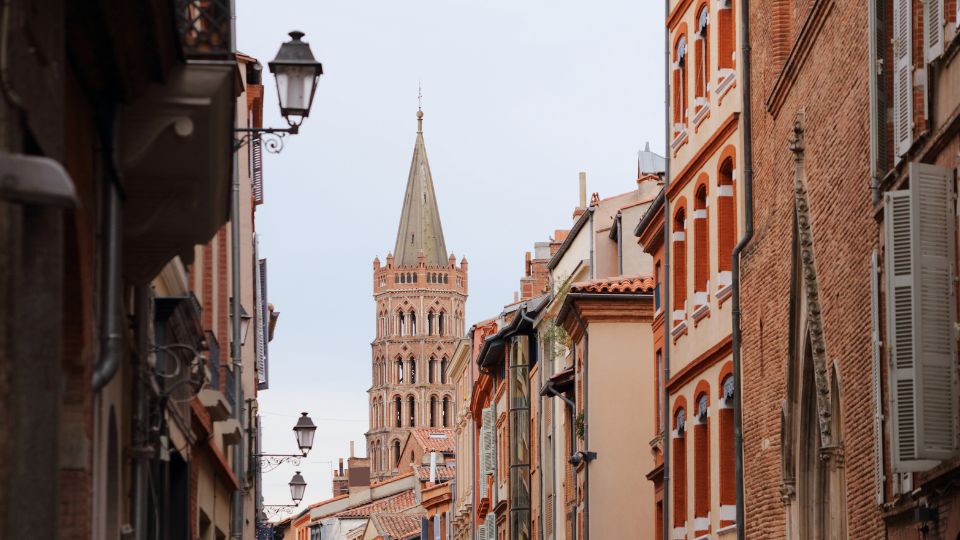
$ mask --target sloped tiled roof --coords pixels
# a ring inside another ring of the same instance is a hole
[[[426,513],[410,513],[406,514],[394,513],[378,513],[371,517],[378,532],[384,536],[388,536],[392,539],[403,540],[420,537],[421,527],[421,518],[425,517]]]
[[[426,452],[440,452],[451,453],[455,451],[455,433],[453,429],[445,428],[415,428],[410,430],[411,434]]]
[[[398,494],[387,497],[346,509],[334,515],[334,517],[345,518],[365,518],[379,512],[396,512],[415,507],[417,505],[414,495],[413,490],[408,490]]]
[[[453,467],[449,467],[445,465],[438,465],[436,478],[441,481],[453,479],[455,476],[455,470]],[[430,465],[417,466],[417,473],[419,481],[428,481],[430,477]]]
[[[644,293],[653,292],[655,285],[654,279],[649,276],[616,276],[613,277],[582,282],[578,282],[571,285],[570,292],[587,293]]]

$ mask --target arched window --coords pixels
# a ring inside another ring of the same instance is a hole
[[[404,313],[401,311],[397,313],[397,335],[401,336],[405,336],[405,318]]]
[[[433,357],[430,358],[428,369],[428,382],[433,385],[435,375],[434,375],[436,367],[436,359]]]
[[[416,415],[416,411],[415,398],[411,395],[408,399],[408,411],[409,419],[408,426],[411,427],[415,426]]]
[[[734,157],[728,157],[721,162],[718,172],[717,207],[718,231],[718,268],[720,272],[730,272],[732,268],[732,256],[737,234],[734,182]],[[729,281],[726,276],[722,276],[720,286],[726,285],[725,281]]]
[[[396,369],[396,380],[398,384],[404,384],[404,368],[402,360],[398,358],[395,363]]]
[[[685,35],[680,35],[675,44],[673,54],[673,112],[674,132],[676,133],[682,130],[687,121],[687,76],[686,72],[687,66],[687,41]]]
[[[402,404],[401,399],[398,395],[394,400],[395,418],[395,427],[402,427]]]
[[[444,326],[445,316],[445,312],[441,311],[438,316],[438,323],[437,336],[443,336],[445,331]]]
[[[449,398],[445,396],[442,401],[442,407],[441,411],[442,425],[444,428],[449,427],[449,417],[450,413],[449,408]]]
[[[694,456],[695,476],[694,483],[695,489],[694,498],[694,514],[696,518],[694,522],[695,536],[699,537],[708,533],[710,528],[709,522],[710,502],[710,489],[711,485],[710,474],[709,412],[708,414],[709,402],[708,391],[703,391],[698,396],[696,401],[697,413],[694,428]]]
[[[710,272],[709,225],[707,195],[707,184],[702,184],[697,189],[695,198],[693,215],[694,223],[694,285],[695,297],[694,302],[697,306],[706,304],[706,293],[708,292]]]
[[[417,367],[416,359],[411,357],[408,361],[409,367],[409,384],[416,384],[417,380],[417,376],[416,365]]]
[[[412,309],[409,313],[409,319],[410,335],[413,336],[417,335],[417,326],[416,313]]]
[[[428,335],[434,335],[434,326],[435,314],[432,308],[428,313],[427,322],[428,320]]]
[[[673,303],[674,321],[682,320],[685,316],[686,307],[685,303],[687,295],[686,289],[687,273],[687,259],[685,230],[686,220],[684,207],[679,207],[675,214],[672,233],[674,262],[673,269]]]
[[[734,515],[736,501],[733,415],[732,402],[734,394],[734,380],[732,374],[728,374],[722,379],[719,415],[719,451],[720,483],[719,490],[721,510],[720,528],[726,527],[735,523],[735,519],[723,519]]]
[[[440,380],[441,384],[448,384],[447,375],[447,371],[448,361],[445,357],[441,360],[440,367]]]
[[[735,66],[735,48],[736,42],[735,13],[734,0],[723,0],[719,1],[718,18],[718,68],[721,70],[733,70]],[[720,76],[725,77],[726,73],[721,72]]]
[[[429,427],[436,427],[436,410],[437,400],[436,396],[431,396],[429,403]]]
[[[698,14],[695,47],[696,59],[695,90],[696,100],[695,107],[698,111],[705,104],[708,98],[707,93],[710,73],[709,28],[709,14],[707,5],[703,5]]]
[[[673,526],[675,530],[673,537],[686,537],[687,505],[686,490],[687,486],[686,467],[686,443],[685,432],[686,416],[685,411],[681,406],[674,415],[674,436],[672,440],[673,445],[671,458],[673,462]],[[680,529],[679,535],[676,529]]]
[[[395,467],[399,467],[401,455],[400,452],[400,440],[395,440],[393,444]]]

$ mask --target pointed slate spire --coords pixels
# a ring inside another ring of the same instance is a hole
[[[448,254],[446,250],[435,193],[423,138],[422,128],[423,110],[417,110],[418,129],[412,162],[407,184],[394,253],[396,266],[417,266],[419,252],[424,253],[426,265],[443,266],[448,263]]]

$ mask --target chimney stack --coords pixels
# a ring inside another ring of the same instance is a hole
[[[587,200],[586,176],[586,172],[581,171],[579,174],[579,208],[586,208]]]
[[[343,477],[344,473],[343,458],[339,458],[339,476]]]
[[[354,445],[354,441],[351,440],[350,443],[350,458],[356,457],[355,456]]]

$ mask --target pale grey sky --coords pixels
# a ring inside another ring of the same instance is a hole
[[[663,153],[663,7],[661,2],[612,0],[593,2],[558,0],[237,0],[238,48],[264,63],[266,92],[265,125],[281,126],[273,78],[265,69],[290,30],[302,30],[324,69],[311,114],[297,136],[288,137],[282,154],[265,156],[265,204],[257,210],[261,251],[269,260],[269,299],[281,313],[270,351],[270,389],[260,393],[265,453],[294,453],[296,446],[291,429],[300,410],[308,411],[319,426],[314,450],[300,467],[308,483],[305,504],[331,496],[331,470],[352,439],[363,456],[370,371],[370,343],[375,331],[371,260],[392,250],[415,137],[418,82],[422,82],[425,138],[448,249],[471,262],[467,324],[497,314],[511,299],[523,270],[523,253],[557,229],[569,227],[578,192],[578,171],[588,172],[588,191],[607,196],[631,189],[636,175],[636,153],[648,140],[653,150]],[[283,466],[263,477],[266,504],[290,504],[287,484],[295,468]]]

